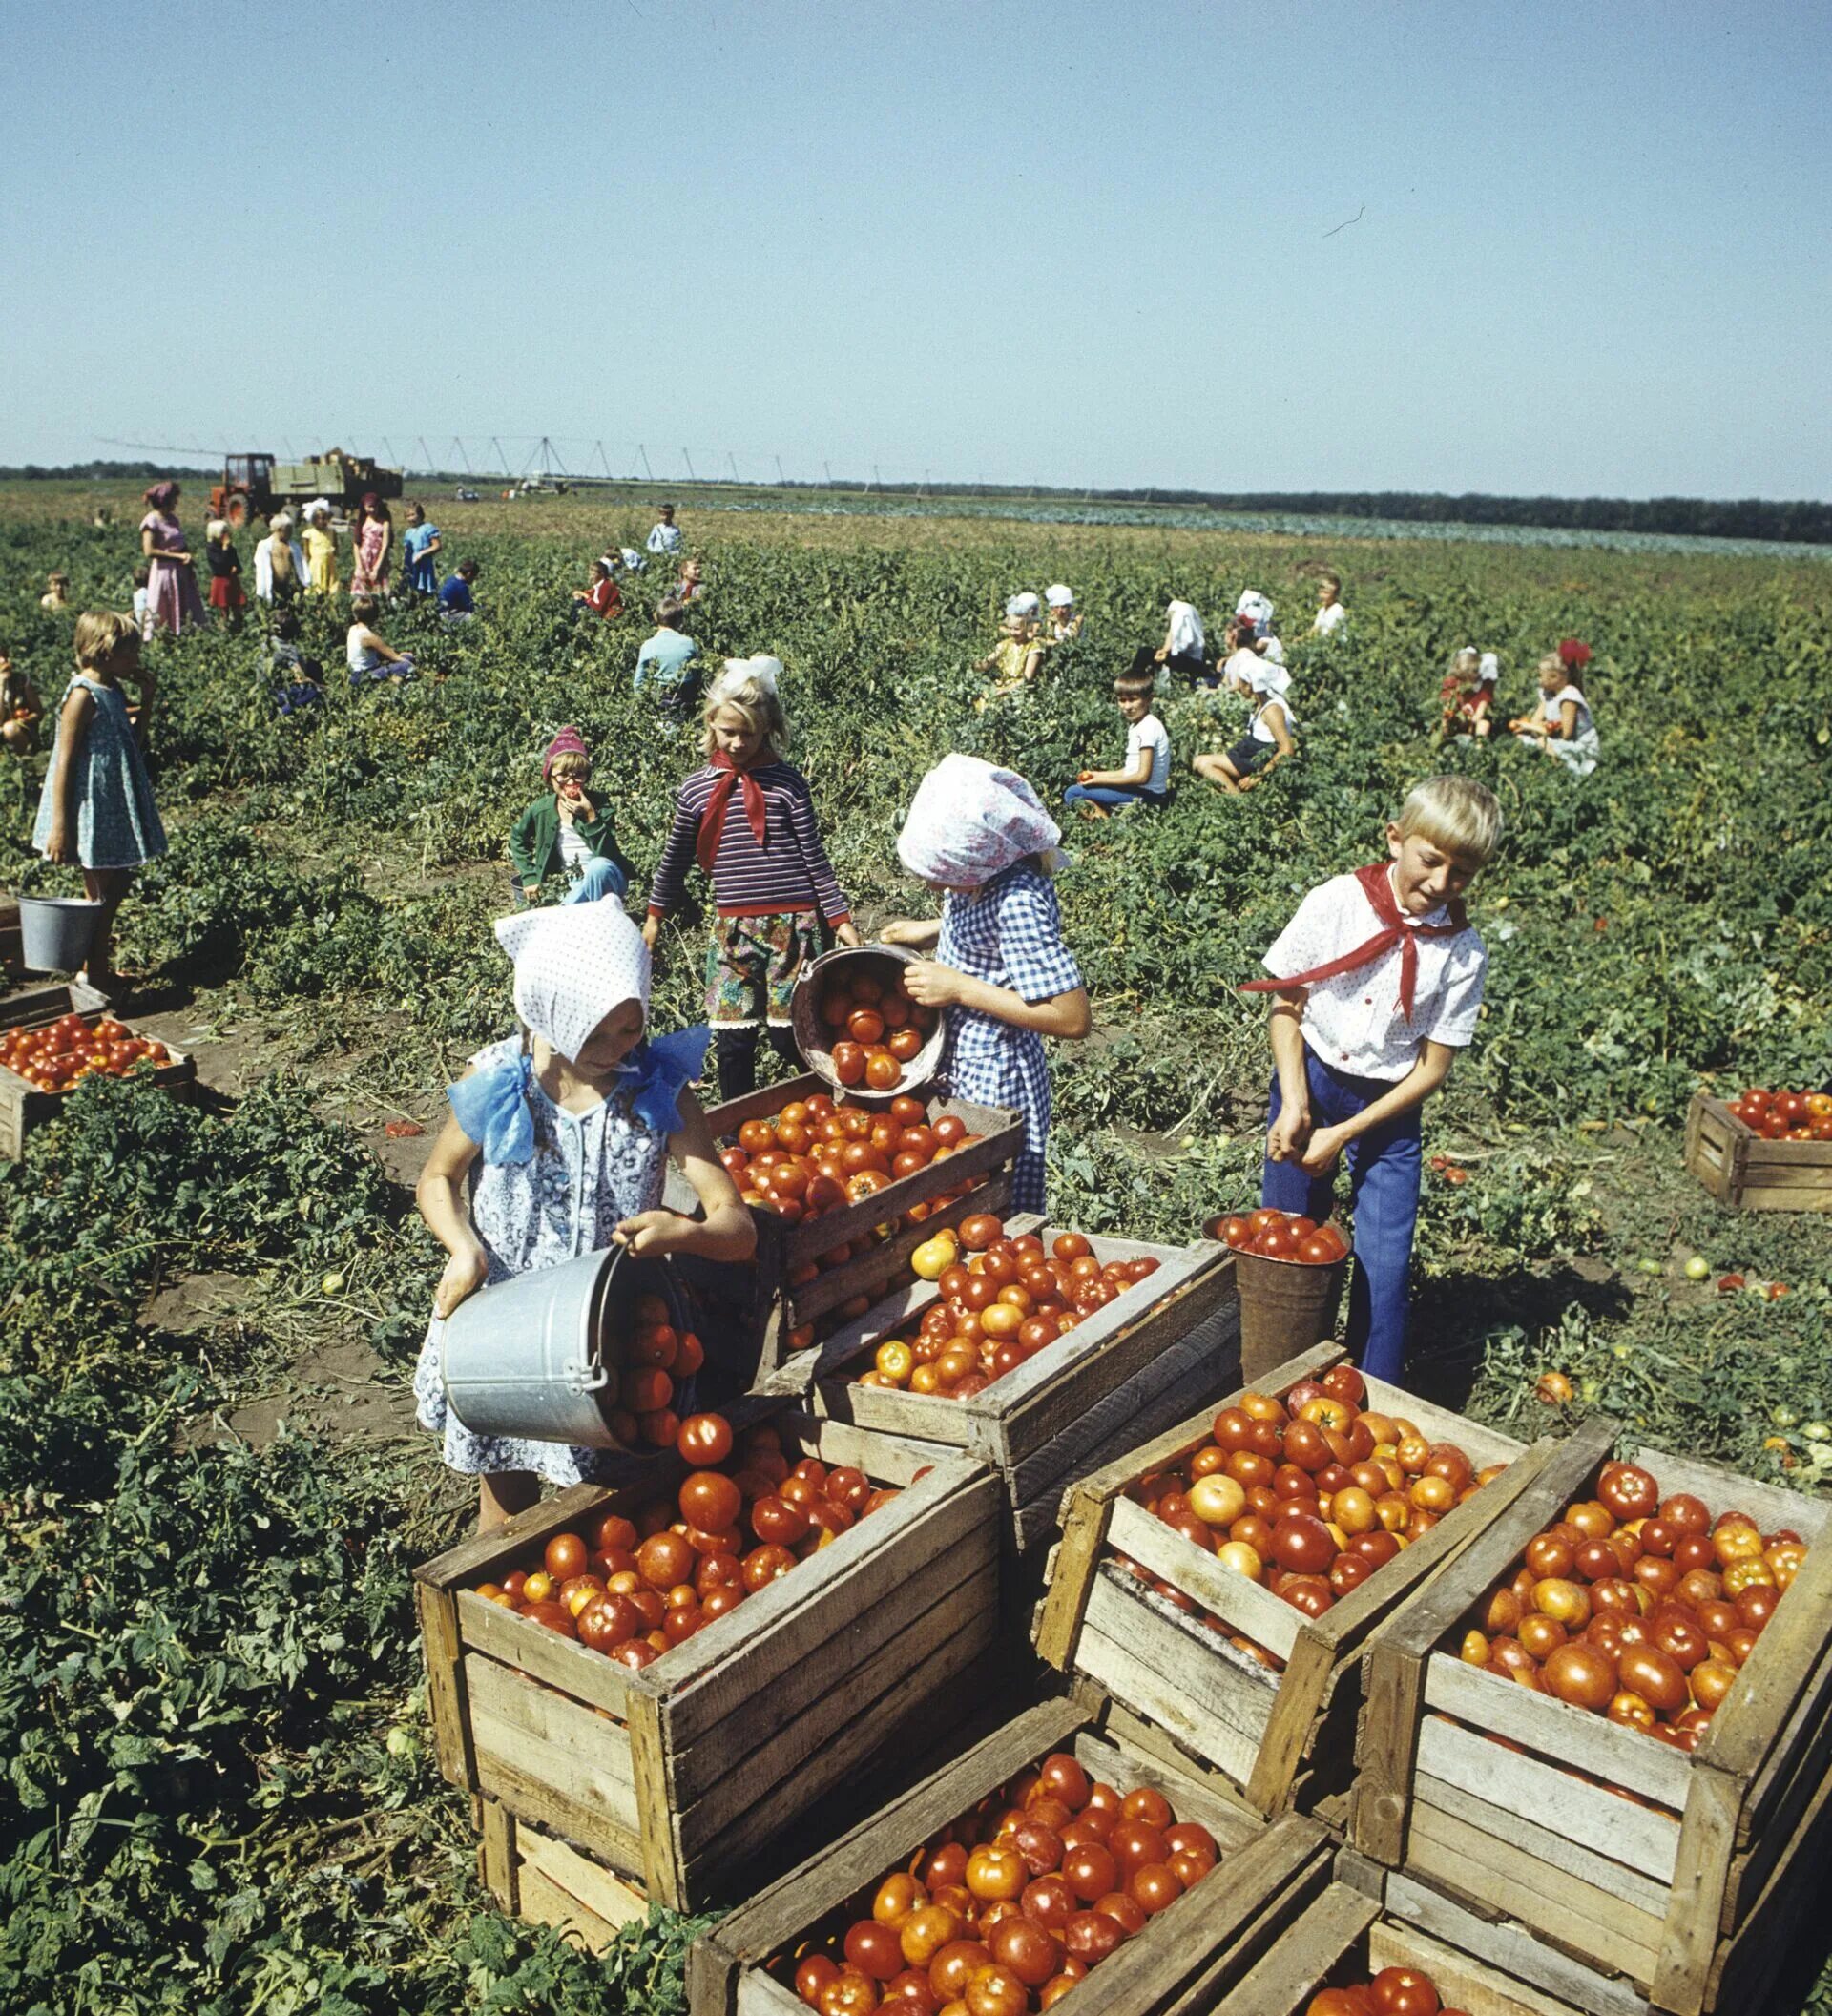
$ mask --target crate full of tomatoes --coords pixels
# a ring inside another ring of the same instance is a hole
[[[1728,1103],[1697,1093],[1691,1103],[1686,1123],[1685,1149],[1687,1167],[1718,1200],[1736,1210],[1832,1211],[1832,1092],[1751,1088]]]
[[[145,1075],[181,1100],[191,1097],[197,1073],[193,1060],[159,1040],[142,1035],[108,1012],[101,996],[78,985],[37,990],[0,1005],[0,1159],[17,1160],[28,1133],[59,1111],[63,1095],[89,1077]]]
[[[759,1383],[787,1392],[805,1385],[806,1361],[800,1372],[783,1369],[827,1332],[864,1313],[933,1231],[979,1212],[1002,1210],[1008,1198],[1010,1168],[1023,1140],[1017,1113],[967,1101],[901,1093],[877,1108],[855,1104],[811,1073],[715,1108],[709,1116],[725,1165],[751,1209],[759,1230],[758,1255],[735,1288],[730,1270],[687,1269],[697,1286],[729,1307],[727,1320],[757,1343]],[[676,1188],[667,1201],[691,1211],[692,1198]]]
[[[690,1949],[687,1983],[692,2016],[728,2016],[732,2009],[845,2016],[864,2011],[962,2010],[972,2016],[1030,2016],[1063,2006],[1109,2016],[1149,2016],[1209,2006],[1195,1996],[1244,1965],[1266,1919],[1321,1885],[1328,1845],[1316,1824],[1292,1815],[1271,1825],[1244,1814],[1199,1778],[1100,1731],[1100,1703],[1053,1699],[1026,1711],[732,1913]]]
[[[1014,1547],[1027,1553],[1053,1535],[1064,1488],[1125,1445],[1225,1391],[1238,1374],[1237,1322],[1230,1257],[1205,1241],[1183,1249],[1052,1227],[1030,1214],[1003,1222],[993,1214],[978,1214],[936,1231],[910,1256],[902,1278],[879,1302],[819,1347],[811,1403],[821,1414],[923,1444],[967,1450],[992,1465],[1006,1481]]]
[[[1047,1662],[1091,1680],[1232,1781],[1260,1813],[1341,1797],[1350,1777],[1362,1655],[1374,1627],[1440,1571],[1508,1504],[1533,1462],[1518,1442],[1360,1373],[1336,1345],[1318,1345],[1278,1370],[1259,1390],[1238,1391],[1079,1483],[1063,1507],[1064,1534],[1036,1636]]]
[[[1582,1963],[1595,2001],[1632,1993],[1676,2016],[1762,2006],[1761,1984],[1823,1868],[1832,1747],[1832,1512],[1824,1503],[1659,1450],[1613,1455],[1621,1424],[1594,1416],[1555,1449],[1538,1475],[1414,1611],[1384,1628],[1372,1651],[1354,1824],[1356,1846],[1397,1872],[1393,1882],[1432,1927],[1501,1943],[1510,1971],[1551,1986]]]
[[[421,1568],[416,1590],[441,1770],[456,1784],[571,1840],[667,1905],[697,1910],[773,1839],[945,1697],[990,1646],[1000,1605],[996,1483],[982,1465],[945,1452],[940,1462],[778,1406],[735,1434],[719,1416],[690,1418],[665,1468],[619,1489],[579,1485]]]

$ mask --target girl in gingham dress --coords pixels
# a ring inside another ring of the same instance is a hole
[[[1051,1091],[1042,1036],[1080,1039],[1092,1026],[1088,998],[1077,965],[1062,939],[1060,908],[1045,862],[1061,835],[1024,778],[971,757],[951,754],[923,779],[898,842],[899,855],[907,869],[942,894],[942,916],[935,922],[900,921],[885,927],[884,943],[936,949],[936,959],[912,964],[904,979],[912,999],[946,1009],[948,1037],[942,1071],[943,1088],[957,1097],[1017,1110],[1024,1123],[1024,1145],[1014,1166],[1012,1210],[1044,1212]]]

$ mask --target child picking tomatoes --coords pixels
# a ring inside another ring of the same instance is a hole
[[[1390,858],[1311,889],[1263,960],[1271,978],[1247,983],[1244,990],[1274,993],[1269,1030],[1275,1064],[1261,1203],[1323,1224],[1331,1214],[1336,1162],[1347,1159],[1355,1257],[1346,1341],[1365,1372],[1398,1382],[1405,1368],[1408,1271],[1421,1184],[1421,1106],[1447,1079],[1456,1052],[1473,1038],[1484,987],[1487,954],[1460,899],[1499,843],[1502,816],[1492,793],[1467,778],[1437,777],[1417,785],[1385,831]]]
[[[422,1216],[448,1254],[414,1380],[421,1424],[442,1434],[448,1466],[479,1477],[479,1530],[487,1530],[535,1501],[540,1477],[564,1486],[598,1475],[605,1452],[581,1446],[475,1436],[448,1412],[441,1371],[445,1319],[476,1289],[618,1243],[643,1254],[697,1253],[714,1260],[744,1260],[755,1251],[755,1226],[726,1171],[690,1082],[700,1070],[707,1034],[703,1027],[644,1041],[651,973],[650,950],[617,904],[601,902],[532,911],[497,921],[495,934],[514,962],[514,999],[523,1032],[484,1049],[448,1094],[452,1112],[427,1162],[416,1194]],[[658,1208],[667,1156],[679,1162],[705,1212],[699,1221]]]
[[[1080,1040],[1091,1027],[1090,1006],[1081,974],[1062,937],[1060,910],[1047,861],[1061,836],[1026,779],[976,758],[953,753],[923,779],[897,843],[904,866],[943,896],[940,920],[893,922],[881,933],[885,943],[936,948],[936,957],[908,966],[904,985],[919,1005],[946,1008],[948,1033],[941,1079],[955,1096],[1017,1110],[1024,1119],[1024,1144],[1013,1170],[1012,1211],[1044,1211],[1051,1093],[1042,1036]]]
[[[682,898],[687,872],[696,860],[712,880],[717,911],[706,961],[706,996],[722,1099],[729,1101],[755,1089],[759,1028],[767,1026],[773,1049],[795,1070],[802,1068],[791,1028],[790,1000],[803,968],[834,941],[856,947],[861,941],[825,852],[805,778],[778,754],[790,731],[777,694],[775,659],[729,660],[706,697],[704,749],[709,761],[680,785],[673,825],[653,885],[642,938],[653,948],[662,921]]]

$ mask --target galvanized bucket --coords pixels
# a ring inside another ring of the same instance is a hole
[[[685,1299],[666,1258],[644,1258],[615,1245],[482,1290],[461,1304],[445,1325],[443,1373],[448,1401],[461,1424],[475,1434],[613,1449],[625,1447],[609,1424],[618,1401],[618,1372],[610,1357],[620,1327],[616,1314],[644,1293],[661,1296],[677,1327],[686,1326]]]
[[[103,904],[91,899],[36,897],[21,894],[19,900],[22,965],[29,970],[42,972],[75,972],[84,968]]]
[[[837,1034],[823,1023],[819,1005],[825,981],[860,969],[873,971],[885,986],[896,981],[900,968],[924,956],[903,947],[875,943],[860,947],[834,947],[808,966],[799,980],[791,1000],[791,1020],[796,1041],[806,1063],[851,1105],[886,1106],[897,1096],[921,1093],[936,1076],[947,1041],[947,1017],[939,1017],[917,1054],[903,1065],[901,1079],[894,1087],[879,1091],[863,1084],[843,1085],[832,1063],[832,1049]]]

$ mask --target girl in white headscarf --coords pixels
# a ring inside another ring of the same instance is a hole
[[[531,911],[497,921],[495,934],[514,962],[514,1001],[522,1031],[482,1050],[448,1094],[452,1111],[428,1158],[415,1193],[422,1216],[448,1255],[414,1382],[421,1424],[443,1433],[447,1465],[479,1479],[479,1530],[487,1530],[536,1501],[541,1479],[566,1486],[602,1475],[607,1452],[579,1446],[473,1435],[448,1410],[441,1369],[445,1319],[475,1290],[617,1243],[645,1256],[693,1252],[716,1260],[744,1260],[755,1251],[755,1225],[718,1157],[718,1146],[690,1083],[700,1071],[708,1036],[703,1027],[644,1040],[652,961],[638,930],[614,903]],[[658,1208],[668,1156],[678,1162],[705,1211],[699,1221]],[[666,1406],[639,1420],[642,1438],[657,1444],[674,1440]]]
[[[907,966],[904,982],[913,1000],[945,1009],[948,1033],[940,1080],[958,1097],[1019,1111],[1024,1122],[1024,1146],[1014,1164],[1011,1210],[1041,1213],[1045,1207],[1045,1155],[1051,1114],[1051,1091],[1042,1036],[1080,1040],[1091,1029],[1090,1005],[1078,966],[1065,944],[1050,866],[1060,833],[1025,778],[976,758],[954,753],[923,779],[897,843],[902,863],[942,897],[939,920],[893,922],[881,934],[884,943],[935,950],[935,957]]]
[[[1294,725],[1287,699],[1291,675],[1282,667],[1262,659],[1250,649],[1241,649],[1226,661],[1223,671],[1229,688],[1257,703],[1247,732],[1224,754],[1204,753],[1194,759],[1193,769],[1199,776],[1234,796],[1245,791],[1296,752]]]
[[[1083,617],[1076,606],[1072,590],[1065,584],[1055,583],[1045,590],[1044,598],[1048,611],[1048,639],[1052,645],[1073,641],[1081,633]]]

